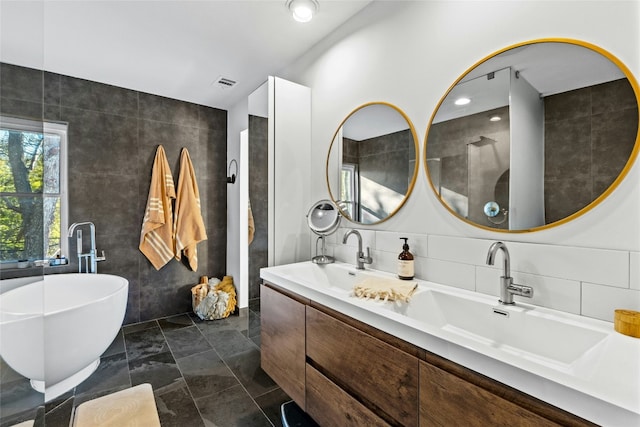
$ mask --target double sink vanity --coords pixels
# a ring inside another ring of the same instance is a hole
[[[372,270],[360,270],[343,263],[320,265],[310,262],[302,262],[261,269],[262,367],[296,403],[321,425],[478,425],[607,425],[624,426],[640,424],[640,341],[615,332],[611,323],[526,304],[501,305],[495,297],[418,280],[418,288],[408,303],[352,297],[353,286],[365,279],[394,277],[389,273]]]
[[[261,268],[262,367],[301,408],[322,426],[390,425],[395,426],[461,425],[576,426],[581,425],[640,426],[640,340],[616,333],[611,323],[512,300],[513,295],[530,297],[536,289],[511,283],[506,247],[492,246],[486,264],[493,264],[497,252],[503,248],[504,266],[500,298],[421,280],[409,303],[355,298],[353,288],[362,281],[394,278],[390,273],[362,268],[372,260],[364,254],[359,233],[351,231],[344,235],[343,245],[351,234],[358,235],[358,268],[338,262],[325,253],[324,237],[329,231],[312,229],[323,243],[313,261]],[[590,211],[612,193],[629,172],[640,150],[639,104],[640,88],[630,71],[610,53],[588,43],[565,39],[543,39],[510,46],[479,62],[457,80],[437,105],[428,127],[421,156],[414,125],[398,107],[382,102],[367,103],[350,113],[335,131],[326,161],[326,178],[330,200],[323,201],[315,213],[319,219],[335,218],[325,206],[335,206],[342,218],[366,227],[389,220],[405,204],[417,180],[421,162],[434,195],[451,217],[486,233],[530,233],[560,226]]]

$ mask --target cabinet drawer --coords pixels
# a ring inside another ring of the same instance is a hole
[[[440,426],[463,425],[471,427],[482,427],[490,425],[548,427],[558,425],[505,399],[482,388],[463,380],[452,374],[424,362],[420,362],[420,426]]]
[[[409,427],[418,425],[418,359],[401,351],[386,343],[368,335],[311,307],[307,307],[307,352],[308,362],[334,383],[351,395],[390,424]]]
[[[261,367],[301,408],[305,409],[305,305],[263,285],[261,289]]]
[[[369,426],[390,426],[384,421],[340,388],[311,366],[307,365],[306,369],[307,381],[307,394],[306,398],[307,406],[307,413],[321,426],[333,427],[338,426],[350,427]]]

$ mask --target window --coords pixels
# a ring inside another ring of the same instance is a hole
[[[358,202],[359,197],[358,190],[359,186],[358,177],[358,169],[356,164],[344,163],[342,166],[340,179],[341,179],[339,199],[341,207],[346,214],[354,221],[360,221],[359,215]]]
[[[0,117],[0,262],[10,262],[20,260],[35,260],[67,253],[67,167],[66,162],[67,124],[32,121],[5,117]]]

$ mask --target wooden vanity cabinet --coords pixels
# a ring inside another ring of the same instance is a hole
[[[418,359],[402,351],[312,307],[307,307],[306,316],[306,327],[307,359],[309,364],[332,382],[376,413],[379,417],[391,424],[409,427],[417,427],[418,383]],[[308,408],[312,397],[307,394]],[[310,376],[308,368],[307,373],[307,382]]]
[[[262,367],[287,394],[321,426],[421,426],[483,426],[492,425],[545,427],[547,426],[593,426],[596,425],[515,389],[409,343],[341,313],[277,288],[263,285],[261,290],[262,352]]]
[[[308,302],[292,294],[286,295],[282,292],[262,284],[261,294],[261,367],[301,408],[305,409],[305,309]]]

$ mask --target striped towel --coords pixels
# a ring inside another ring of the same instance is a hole
[[[202,218],[201,211],[199,192],[192,163],[187,149],[183,148],[181,153],[180,166],[180,172],[177,190],[176,209],[174,221],[175,235],[175,255],[176,259],[180,260],[183,252],[186,257],[191,270],[196,271],[198,266],[197,249],[197,243],[207,239],[204,223]]]
[[[164,148],[159,144],[153,165],[150,188],[141,232],[139,249],[149,260],[157,270],[161,268],[171,260],[174,254],[173,236],[174,232],[172,218],[172,199],[176,197],[172,174],[168,164]]]

